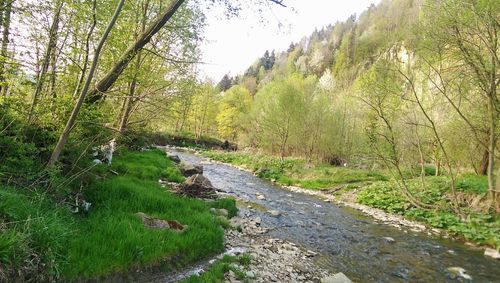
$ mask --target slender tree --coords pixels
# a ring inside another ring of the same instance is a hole
[[[123,7],[125,0],[120,0],[113,15],[104,32],[94,53],[94,56],[90,70],[85,83],[83,87],[79,97],[76,103],[65,127],[59,139],[57,144],[54,149],[48,163],[48,167],[54,166],[57,161],[62,150],[68,138],[70,133],[74,126],[78,115],[83,104],[91,83],[95,72],[102,49],[113,27],[114,26]]]

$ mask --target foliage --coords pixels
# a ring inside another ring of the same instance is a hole
[[[486,193],[488,189],[488,184],[487,177],[485,176],[480,176],[473,174],[467,174],[460,176],[457,181],[457,189],[461,191],[470,193],[479,194]]]
[[[406,210],[410,208],[410,204],[406,201],[404,197],[399,191],[394,189],[394,184],[387,182],[379,182],[366,187],[363,191],[359,193],[358,197],[358,201],[363,204],[389,211],[389,212],[394,213],[403,214]]]
[[[153,132],[146,130],[133,129],[129,131],[125,134],[120,136],[117,140],[119,144],[132,150],[138,150],[152,146],[164,146],[169,145],[194,148],[221,148],[224,144],[224,142],[212,137],[204,136],[196,137],[194,134],[190,133],[172,134],[160,132]]]
[[[500,237],[498,237],[498,231],[500,231],[500,220],[496,217],[486,214],[470,213],[466,219],[461,219],[456,215],[452,213],[449,207],[448,202],[444,194],[447,186],[445,178],[439,177],[427,177],[426,182],[427,186],[425,190],[419,189],[419,180],[416,179],[409,182],[409,186],[413,192],[417,193],[418,197],[427,204],[434,204],[438,207],[434,210],[429,210],[413,207],[399,192],[394,183],[386,182],[378,182],[364,188],[358,195],[358,201],[363,204],[378,208],[393,213],[401,214],[408,218],[417,220],[425,223],[433,227],[444,229],[455,235],[463,237],[467,240],[482,244],[500,247]],[[468,180],[469,176],[465,176],[463,180]]]
[[[237,139],[243,116],[245,114],[249,111],[251,100],[251,94],[247,89],[240,86],[234,86],[225,92],[221,102],[219,112],[217,116],[218,130],[220,137],[229,140],[234,141]]]

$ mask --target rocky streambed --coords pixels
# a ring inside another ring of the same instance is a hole
[[[320,282],[320,280],[327,277],[329,272],[317,266],[314,260],[316,253],[298,246],[291,242],[281,239],[268,236],[268,229],[262,226],[262,221],[260,217],[251,218],[247,216],[231,218],[231,225],[242,228],[239,230],[228,230],[226,237],[226,244],[228,249],[232,249],[236,248],[249,254],[253,259],[249,266],[241,269],[245,270],[248,279],[254,282]],[[239,282],[231,272],[226,275],[226,281],[232,283]]]
[[[417,224],[408,222],[377,211],[362,211],[370,208],[358,207],[352,208],[334,203],[320,195],[310,195],[298,188],[288,188],[284,190],[241,169],[207,160],[192,153],[169,148],[182,160],[195,165],[203,165],[203,175],[207,177],[215,187],[238,199],[240,204],[240,217],[232,221],[241,221],[242,232],[227,231],[227,248],[236,248],[245,250],[255,257],[248,271],[253,282],[318,282],[329,274],[345,273],[353,282],[500,282],[500,261],[484,256],[484,251],[458,243],[435,234]],[[225,278],[230,282],[236,280],[229,272]],[[344,277],[333,279],[331,276],[328,280],[348,280]],[[375,218],[365,215],[372,214]]]

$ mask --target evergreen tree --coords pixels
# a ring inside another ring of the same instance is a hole
[[[217,85],[220,91],[225,91],[229,89],[233,84],[233,78],[227,74],[225,75],[224,75],[220,82]]]

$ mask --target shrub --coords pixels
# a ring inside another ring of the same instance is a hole
[[[471,193],[480,194],[486,193],[488,189],[488,185],[487,178],[486,176],[481,176],[473,174],[467,174],[463,175],[458,178],[456,186],[458,190]]]

